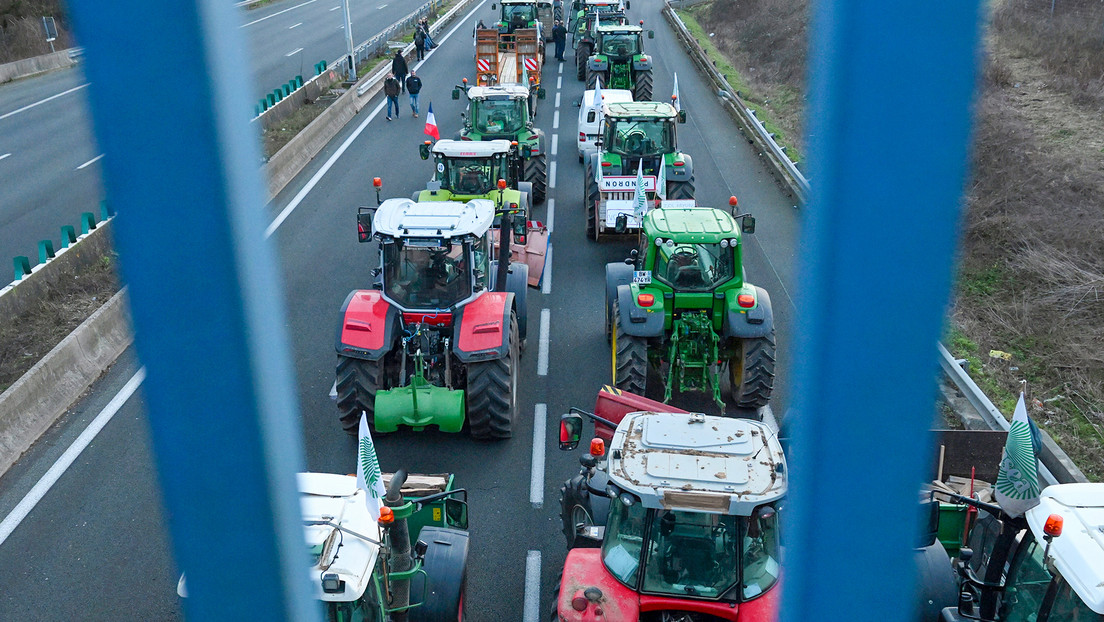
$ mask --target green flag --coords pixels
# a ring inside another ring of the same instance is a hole
[[[638,218],[642,219],[647,209],[647,202],[645,186],[642,165],[643,167],[643,158],[641,158],[638,168],[638,172],[636,180],[636,188],[633,201],[633,205],[634,215]]]
[[[386,492],[384,487],[382,474],[380,469],[367,423],[366,414],[362,413],[359,430],[357,470],[357,487],[366,491],[366,504],[372,519],[378,521]]]
[[[995,497],[1000,507],[1012,517],[1017,517],[1038,504],[1040,489],[1038,473],[1038,463],[1032,435],[1032,427],[1027,414],[1023,393],[1021,393],[1014,412],[994,489]]]

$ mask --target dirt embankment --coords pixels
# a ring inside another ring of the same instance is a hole
[[[1057,4],[1052,16],[1051,3],[1034,0],[998,0],[992,7],[985,38],[986,54],[980,80],[967,213],[955,300],[948,328],[948,344],[957,355],[969,358],[980,383],[1003,411],[1010,413],[1022,379],[1028,380],[1032,415],[1095,481],[1104,477],[1104,245],[1104,4],[1097,0],[1068,0]],[[738,70],[752,100],[773,104],[777,124],[787,126],[786,138],[801,149],[800,132],[804,110],[808,2],[804,0],[715,0],[692,8],[692,12],[714,35],[711,39]],[[1012,354],[1010,360],[989,357],[990,349]]]

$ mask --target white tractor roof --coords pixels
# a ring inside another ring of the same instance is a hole
[[[749,516],[757,506],[783,498],[788,488],[785,460],[780,443],[769,427],[757,421],[693,414],[653,413],[639,412],[627,415],[617,427],[609,451],[609,475],[616,484],[638,496],[646,507]]]
[[[472,157],[479,158],[490,157],[496,154],[506,153],[512,144],[509,140],[497,139],[498,140],[480,141],[445,140],[439,140],[433,145],[432,152],[449,157]]]
[[[373,219],[373,230],[375,234],[398,238],[458,238],[468,234],[481,238],[488,230],[494,218],[494,202],[484,199],[474,199],[467,202],[415,202],[409,199],[394,198],[384,201],[377,210]]]
[[[308,573],[316,598],[326,601],[349,602],[360,598],[368,585],[379,553],[379,545],[354,536],[349,531],[380,541],[380,531],[377,524],[368,513],[364,491],[357,488],[355,476],[320,473],[298,473],[297,480],[304,523],[328,521],[350,530],[343,533],[328,524],[304,525],[305,538],[311,555],[312,564]],[[345,583],[342,593],[327,593],[322,590],[321,576],[330,573],[337,574]]]
[[[1104,614],[1104,483],[1079,483],[1049,486],[1041,492],[1039,505],[1026,512],[1026,518],[1033,534],[1040,543],[1044,542],[1044,524],[1052,513],[1063,517],[1064,523],[1061,535],[1053,539],[1050,549],[1050,554],[1058,571],[1088,607],[1098,614]]]
[[[484,99],[494,96],[509,96],[515,98],[528,98],[530,91],[526,86],[518,84],[501,84],[492,86],[474,86],[468,89],[467,94],[469,99]]]

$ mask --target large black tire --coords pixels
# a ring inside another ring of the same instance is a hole
[[[651,101],[653,89],[653,78],[651,70],[643,70],[636,72],[633,93],[635,101]]]
[[[579,523],[590,525],[594,523],[587,500],[583,498],[576,485],[579,481],[579,477],[574,480],[569,480],[562,485],[560,491],[560,497],[562,532],[565,537],[568,550],[575,547],[576,533],[576,528]]]
[[[600,75],[602,79],[603,88],[608,88],[609,81],[604,72],[599,72],[591,71],[588,66],[586,70],[586,89],[590,90],[595,88],[597,81],[597,79]]]
[[[599,192],[597,184],[594,179],[594,171],[592,165],[588,165],[586,175],[584,178],[584,202],[586,213],[586,234],[588,238],[597,241],[599,238],[599,230],[597,224],[597,202],[599,199]]]
[[[469,549],[469,538],[466,532],[449,528],[427,526],[422,528],[417,538],[428,545],[424,561],[425,574],[418,573],[411,579],[410,594],[415,602],[425,592],[425,600],[420,606],[409,609],[409,622],[451,622],[465,619],[466,583],[467,577],[466,568]]]
[[[374,428],[374,401],[377,390],[387,387],[381,386],[383,371],[383,359],[371,361],[343,356],[339,355],[336,369],[337,387],[337,403],[341,425],[346,432],[354,436],[358,435],[361,412],[366,413],[369,428]]]
[[[614,384],[617,388],[641,396],[645,395],[648,366],[647,343],[644,338],[631,336],[624,332],[620,318],[619,303],[616,299],[613,304],[612,313],[613,331],[614,337],[611,347],[613,351],[613,366]]]
[[[587,62],[592,52],[592,46],[588,43],[581,43],[575,50],[575,57],[577,69],[577,79],[582,82],[586,77]]]
[[[518,328],[516,315],[511,311],[508,355],[501,359],[468,364],[466,395],[468,420],[472,437],[481,440],[510,438],[518,413],[517,387],[519,368]]]
[[[533,192],[532,197],[534,204],[540,204],[545,201],[547,192],[547,156],[544,152],[534,157],[524,160],[523,178],[532,184]]]
[[[667,182],[667,198],[672,200],[681,199],[693,199],[695,191],[694,180],[692,176],[690,180],[684,181],[675,181]]]
[[[729,360],[730,381],[733,399],[738,407],[756,409],[767,405],[772,394],[775,373],[776,351],[775,334],[773,328],[768,336],[758,338],[741,340],[741,352]]]

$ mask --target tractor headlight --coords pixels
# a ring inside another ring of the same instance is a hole
[[[723,248],[728,248],[729,246],[729,240],[727,239],[722,239],[720,242],[720,246]]]
[[[675,245],[673,239],[667,239],[665,242],[666,247],[669,248],[673,248]]]
[[[662,238],[657,237],[655,240],[655,244],[658,248],[659,247],[663,245],[664,241]]]

